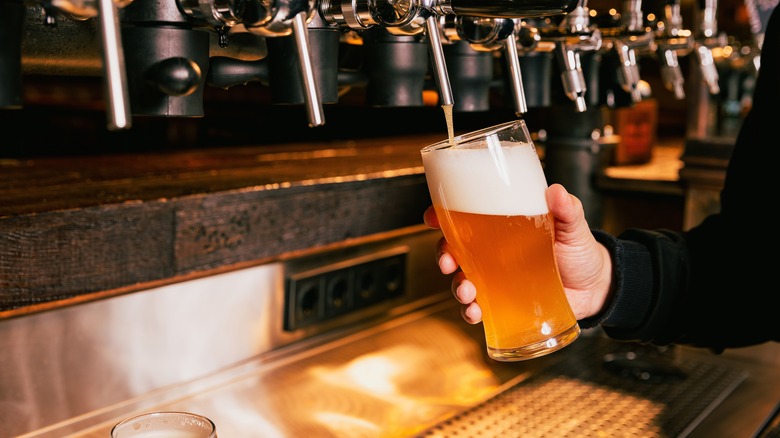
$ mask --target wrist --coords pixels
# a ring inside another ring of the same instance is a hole
[[[595,240],[593,244],[597,247],[596,251],[597,255],[600,260],[600,267],[596,275],[595,282],[591,290],[591,300],[590,311],[587,316],[579,320],[580,327],[589,328],[597,326],[605,319],[610,308],[613,304],[614,298],[617,291],[618,282],[615,278],[614,254],[617,247],[617,237],[598,229],[592,229],[591,232]]]
[[[601,257],[601,268],[597,284],[593,291],[594,305],[593,315],[600,313],[606,309],[611,301],[614,294],[613,280],[614,276],[613,271],[613,262],[611,252],[601,243],[597,241],[598,250]]]

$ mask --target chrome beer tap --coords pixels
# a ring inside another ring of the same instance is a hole
[[[702,77],[711,95],[717,95],[720,91],[718,70],[711,49],[722,45],[722,40],[718,39],[717,20],[717,0],[704,0],[704,7],[702,11],[699,35],[695,40],[693,50],[696,56]]]
[[[520,19],[548,17],[572,12],[577,6],[578,0],[566,0],[562,2],[555,3],[543,1],[533,2],[518,2],[509,0],[488,2],[471,0],[438,0],[432,5],[432,9],[439,15],[447,15],[451,14],[467,17],[482,17],[498,19],[513,19],[516,29],[504,40],[507,57],[511,58],[510,65],[510,73],[513,82],[512,86],[516,109],[519,114],[528,110],[521,78],[519,61],[513,61],[519,57],[518,44],[518,35],[523,33],[522,25]]]
[[[575,9],[565,17],[559,28],[560,37],[557,38],[555,52],[561,71],[561,77],[565,93],[574,103],[578,112],[584,112],[586,108],[585,94],[587,90],[586,81],[581,67],[580,56],[580,51],[596,51],[601,48],[602,40],[600,30],[590,25],[589,18],[589,12],[586,0],[582,0]]]
[[[292,36],[302,82],[303,97],[307,110],[308,123],[310,127],[321,126],[325,124],[321,97],[311,55],[307,22],[316,14],[317,3],[313,0],[309,1],[301,0],[264,0],[255,4],[256,10],[262,11],[251,20],[245,20],[243,25],[249,32],[266,37],[279,37]]]
[[[107,129],[112,130],[122,130],[131,128],[129,93],[127,87],[124,52],[118,17],[118,9],[123,8],[130,4],[133,0],[45,0],[41,3],[44,10],[46,24],[52,26],[56,25],[56,18],[52,11],[57,10],[63,13],[68,18],[78,21],[82,21],[92,18],[96,18],[98,25],[99,39],[102,58],[104,93],[107,100]]]
[[[564,16],[559,24],[548,22],[538,26],[532,26],[524,21],[516,33],[522,36],[518,39],[521,47],[521,53],[527,54],[533,52],[552,52],[558,64],[563,91],[567,98],[574,102],[576,111],[583,112],[587,110],[587,82],[582,68],[581,53],[600,51],[602,44],[601,31],[589,21],[589,11],[586,0],[581,0],[573,10]]]
[[[619,26],[608,29],[602,26],[601,30],[604,37],[604,50],[613,50],[618,60],[618,73],[617,77],[620,87],[629,95],[632,102],[636,103],[642,100],[641,92],[638,87],[641,79],[637,59],[637,51],[655,51],[654,35],[645,28],[641,7],[641,0],[628,0],[623,3],[623,12],[621,16]]]
[[[321,9],[323,16],[327,22],[358,31],[364,31],[377,26],[382,26],[389,34],[401,37],[411,37],[423,34],[427,36],[434,75],[439,91],[439,100],[441,105],[453,105],[452,92],[442,47],[441,36],[433,3],[429,0],[415,0],[400,2],[389,0],[344,0],[340,2],[323,1]]]
[[[462,33],[461,17],[453,15],[439,16],[439,25],[442,43],[448,67],[448,71],[454,95],[454,110],[467,112],[474,111],[484,111],[490,109],[490,92],[494,78],[494,58],[492,50],[480,50],[480,45],[474,46],[465,39]],[[480,35],[488,34],[492,28],[487,25],[485,29],[480,28]]]
[[[519,25],[519,19],[454,16],[454,27],[457,38],[467,42],[475,50],[479,52],[493,52],[497,50],[503,50],[503,55],[508,67],[510,88],[516,116],[520,117],[528,111],[524,90],[519,60],[515,30]],[[444,35],[449,34],[445,30]]]
[[[656,46],[656,55],[659,59],[661,71],[661,78],[666,88],[673,93],[676,98],[680,100],[685,99],[684,78],[678,60],[679,56],[684,56],[689,54],[693,48],[694,42],[691,31],[682,28],[682,19],[679,0],[668,0],[664,7],[664,20],[659,23],[655,38]]]
[[[572,0],[568,0],[562,3],[546,1],[520,3],[509,0],[490,2],[484,2],[477,0],[412,0],[401,2],[386,0],[342,0],[341,2],[323,1],[322,13],[326,21],[358,31],[366,30],[379,24],[395,35],[415,35],[424,32],[428,39],[434,73],[440,94],[439,98],[442,105],[453,105],[453,98],[443,52],[438,18],[450,15],[469,17],[500,18],[515,19],[527,17],[551,16],[571,11],[577,3]],[[518,101],[520,107],[525,106]]]

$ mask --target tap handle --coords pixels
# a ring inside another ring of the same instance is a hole
[[[129,96],[125,67],[125,63],[117,10],[113,0],[98,0],[99,10],[98,16],[102,47],[103,57],[104,84],[108,101],[107,109],[108,113],[108,130],[128,130],[131,126]]]
[[[625,0],[623,4],[623,23],[629,33],[644,33],[644,28],[642,8],[642,4],[641,0]]]
[[[661,54],[662,61],[660,66],[661,70],[661,75],[662,81],[667,89],[674,93],[676,99],[681,100],[685,98],[684,83],[684,79],[678,61],[678,57],[676,51],[672,50],[663,50]]]
[[[634,49],[618,39],[614,42],[620,63],[620,67],[618,76],[620,83],[622,89],[630,95],[634,103],[640,102],[642,98],[639,88],[640,77]]]
[[[665,25],[664,34],[671,36],[677,36],[682,27],[681,0],[666,0],[664,5]]]
[[[705,38],[714,38],[717,34],[718,31],[717,26],[717,0],[701,0],[699,3],[701,10],[701,16],[700,33]]]
[[[425,21],[426,31],[429,41],[430,52],[432,59],[436,82],[439,89],[440,97],[440,104],[443,106],[452,106],[454,101],[443,50],[439,32],[438,20],[436,14],[430,14]]]
[[[519,118],[528,111],[523,85],[516,39],[513,32],[504,41],[506,56],[509,68],[511,87],[515,109],[515,113]]]
[[[325,122],[323,112],[323,108],[315,75],[309,49],[308,30],[306,23],[307,11],[298,12],[293,18],[292,23],[292,32],[294,37],[303,84],[304,98],[307,109],[308,123],[310,127],[322,126]]]
[[[570,48],[563,42],[559,42],[555,48],[556,55],[558,60],[561,72],[561,78],[566,95],[573,101],[578,112],[585,112],[587,108],[585,98],[585,94],[587,90],[586,81],[582,70],[578,52]]]
[[[706,46],[697,42],[695,46],[695,50],[703,78],[709,90],[710,94],[715,95],[719,94],[720,90],[719,85],[719,76],[712,53],[709,47]]]

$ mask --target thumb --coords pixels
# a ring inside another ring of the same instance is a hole
[[[546,192],[546,198],[548,206],[555,219],[555,234],[557,243],[568,244],[583,243],[591,238],[591,232],[584,215],[583,206],[581,202],[576,196],[572,195],[561,185],[556,183],[549,186]]]

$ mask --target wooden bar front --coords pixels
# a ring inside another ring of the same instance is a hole
[[[421,224],[423,212],[430,202],[418,149],[441,139],[439,133],[405,137],[208,149],[204,150],[105,156],[0,160],[0,317],[10,317],[145,288],[155,285],[265,262],[287,253],[310,249]]]

